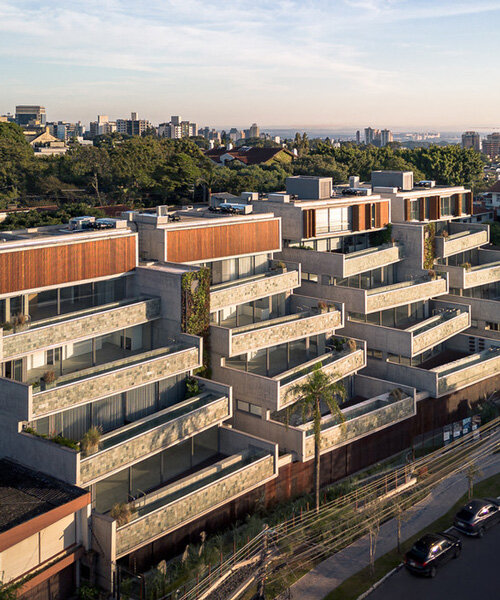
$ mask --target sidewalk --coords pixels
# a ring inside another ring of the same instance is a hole
[[[368,536],[364,536],[345,549],[325,560],[295,583],[291,588],[291,599],[296,600],[321,600],[344,581],[361,570],[369,564],[369,549]],[[428,526],[450,509],[461,496],[467,492],[467,484],[466,477],[462,474],[457,474],[440,483],[425,500],[408,510],[409,518],[402,526],[402,540],[406,540]],[[381,526],[376,549],[376,559],[395,548],[397,544],[397,529],[396,520],[392,519]],[[500,455],[496,454],[488,457],[478,464],[484,474],[476,482],[483,480],[494,475],[500,471]]]

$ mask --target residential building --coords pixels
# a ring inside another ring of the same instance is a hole
[[[364,131],[365,137],[365,144],[367,144],[380,145],[380,141],[381,133],[379,129],[374,129],[370,127],[366,127]]]
[[[160,137],[164,137],[172,139],[179,139],[187,137],[194,137],[198,135],[198,129],[197,124],[189,121],[182,121],[180,116],[172,116],[170,122],[166,123],[161,123],[158,128],[158,134]]]
[[[481,150],[481,142],[480,133],[473,131],[467,131],[462,134],[462,147],[466,149],[471,148],[478,152],[482,151]]]
[[[7,459],[0,459],[0,563],[1,583],[6,586],[16,586],[17,598],[71,598],[80,583],[80,561],[90,549],[88,520],[90,513],[90,494],[84,490],[64,483],[54,478],[24,467]]]
[[[45,107],[37,105],[16,105],[15,120],[18,125],[25,126],[45,126],[46,122],[46,111]]]
[[[284,148],[247,147],[243,146],[236,149],[225,147],[214,148],[206,151],[205,154],[209,159],[217,165],[224,165],[236,161],[246,165],[261,164],[270,164],[278,162],[291,163],[295,157],[291,152]]]
[[[68,149],[65,142],[59,138],[51,134],[49,125],[43,128],[39,127],[33,129],[26,127],[23,131],[25,137],[33,148],[37,157],[48,156],[56,154],[64,154]]]
[[[486,136],[482,143],[482,152],[488,156],[489,158],[494,159],[500,155],[500,133],[496,132]]]
[[[359,130],[357,130],[356,133],[356,144],[358,144],[358,146],[361,142],[361,134]]]
[[[392,131],[387,129],[383,129],[380,133],[380,144],[382,147],[394,141],[394,139]]]
[[[372,177],[373,188],[356,185],[338,192],[327,177],[289,177],[284,192],[261,195],[250,190],[239,195],[213,194],[210,206],[125,212],[105,230],[91,217],[74,218],[69,225],[0,233],[0,407],[2,418],[0,456],[85,490],[90,496],[92,537],[80,543],[92,552],[79,558],[85,571],[95,573],[96,583],[108,590],[131,571],[137,574],[180,552],[200,534],[248,514],[257,501],[265,506],[311,489],[314,448],[311,419],[303,419],[294,387],[316,368],[343,382],[347,400],[340,405],[346,421],[343,427],[322,407],[322,485],[333,482],[411,446],[415,437],[473,409],[484,396],[499,388],[500,339],[495,330],[499,312],[491,285],[498,284],[497,255],[482,247],[489,242],[489,226],[460,222],[471,213],[467,188],[414,187],[411,172],[375,172]],[[432,214],[426,215],[426,198],[432,192]],[[462,260],[471,262],[471,270],[456,265]]]
[[[110,121],[108,115],[98,115],[97,121],[90,122],[89,132],[90,138],[93,138],[102,135],[108,135],[117,131],[117,125],[115,121]]]
[[[116,132],[131,136],[140,136],[152,127],[148,120],[138,119],[138,112],[131,112],[131,119],[116,119]]]

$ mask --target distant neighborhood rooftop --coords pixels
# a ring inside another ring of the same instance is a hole
[[[221,165],[235,160],[245,165],[251,165],[268,164],[274,162],[291,162],[295,157],[293,153],[286,149],[280,147],[276,148],[272,147],[245,147],[230,149],[224,147],[206,151],[205,155],[214,162]]]

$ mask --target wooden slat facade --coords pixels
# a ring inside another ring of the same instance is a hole
[[[133,270],[136,266],[136,235],[94,240],[78,243],[62,243],[58,245],[21,250],[0,252],[0,294],[6,294],[24,290],[35,289],[119,274]]]
[[[432,220],[436,220],[441,218],[441,213],[440,196],[432,196],[429,198],[430,206],[430,219]]]
[[[316,214],[315,209],[303,210],[303,238],[312,238],[316,236]]]
[[[239,223],[186,229],[173,229],[167,231],[167,260],[175,263],[202,261],[232,256],[279,250],[281,247],[279,219]]]

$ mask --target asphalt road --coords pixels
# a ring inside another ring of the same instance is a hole
[[[499,565],[500,541],[500,523],[485,532],[483,539],[471,538],[461,534],[454,529],[449,533],[459,536],[463,544],[462,553],[458,559],[452,560],[438,569],[436,577],[432,579],[413,575],[403,568],[389,578],[367,597],[368,600],[500,600],[500,569]]]

